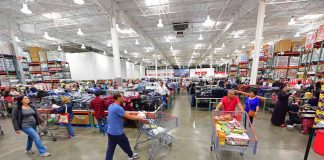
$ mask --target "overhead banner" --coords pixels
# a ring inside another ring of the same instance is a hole
[[[315,37],[316,37],[314,32],[310,32],[312,33],[307,34],[306,38],[305,47],[307,49],[312,49],[313,47],[314,42],[315,44]]]
[[[174,77],[189,77],[189,69],[174,69]]]
[[[324,41],[324,25],[321,25],[318,29],[317,31],[316,42],[319,42]]]

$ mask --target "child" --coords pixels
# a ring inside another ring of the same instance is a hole
[[[294,97],[293,102],[294,103],[289,104],[288,107],[289,121],[287,126],[288,128],[292,128],[298,123],[299,123],[298,113],[300,106],[299,107],[300,98],[298,97]]]

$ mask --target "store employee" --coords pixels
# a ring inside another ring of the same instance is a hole
[[[220,103],[216,106],[216,111],[219,111],[220,108],[223,107],[223,111],[235,111],[236,105],[238,105],[240,109],[241,112],[244,112],[244,108],[241,103],[238,97],[236,96],[235,95],[235,91],[233,90],[228,90],[227,96],[226,96],[222,98]]]

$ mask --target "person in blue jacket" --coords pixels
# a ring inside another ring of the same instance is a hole
[[[53,112],[61,114],[62,113],[68,113],[70,118],[69,117],[69,122],[66,124],[65,125],[67,128],[70,138],[74,139],[75,137],[74,128],[73,130],[72,125],[71,123],[73,119],[74,115],[73,114],[73,106],[71,102],[69,97],[65,96],[62,96],[61,99],[63,105],[59,108],[53,110],[55,111]]]

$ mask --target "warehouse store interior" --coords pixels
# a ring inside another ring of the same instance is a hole
[[[39,159],[62,160],[88,159],[125,160],[146,159],[153,160],[261,160],[300,160],[324,160],[324,0],[318,0],[0,0],[0,160],[32,160]]]

